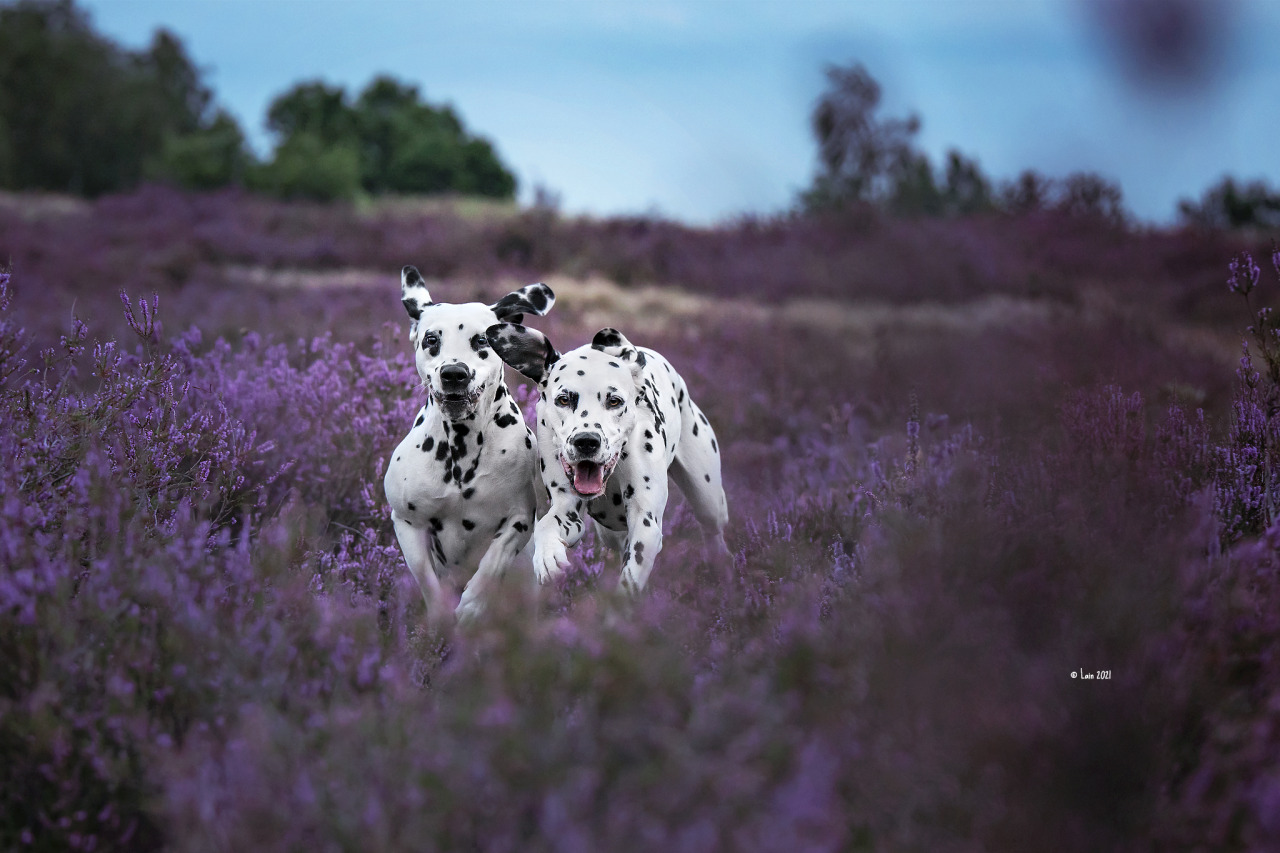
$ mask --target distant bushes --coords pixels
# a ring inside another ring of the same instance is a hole
[[[844,67],[831,65],[826,71],[828,86],[813,109],[811,127],[818,145],[820,168],[812,186],[800,195],[803,208],[813,212],[837,210],[860,204],[870,204],[900,216],[962,216],[999,211],[1016,214],[1050,210],[1072,217],[1123,225],[1127,218],[1119,185],[1093,173],[1076,173],[1055,181],[1030,170],[1011,181],[997,185],[982,172],[978,162],[951,149],[940,173],[912,141],[922,125],[919,117],[883,118],[876,115],[881,99],[880,86],[861,63]]]
[[[1245,183],[1238,183],[1232,177],[1225,177],[1217,184],[1206,191],[1198,202],[1186,199],[1179,202],[1179,214],[1184,222],[1197,226],[1220,229],[1264,228],[1275,229],[1280,228],[1280,190],[1274,189],[1264,180],[1257,180]]]

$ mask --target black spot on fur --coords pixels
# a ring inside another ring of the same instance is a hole
[[[462,494],[463,500],[469,500],[474,494],[475,488],[467,488]]]
[[[697,425],[696,422],[693,426],[692,430],[692,434],[693,436],[697,436],[699,431],[698,423]]]
[[[409,502],[408,501],[407,506],[410,512],[417,510],[414,504],[415,503]]]
[[[521,533],[525,532],[529,529],[528,525],[520,521],[513,522],[513,527],[516,531]]]
[[[711,479],[708,473],[704,477],[705,481],[709,483],[711,482]]]
[[[464,529],[469,531],[474,529],[476,525],[474,522],[468,519],[464,518],[461,522]]]
[[[416,420],[414,426],[417,427],[422,425],[425,419],[425,414],[420,414]]]
[[[432,530],[438,532],[442,530],[443,526],[442,522],[437,518],[433,517],[429,519],[429,524]]]
[[[433,448],[434,444],[434,437],[428,436],[424,441],[422,445],[422,450],[425,452],[429,451]]]
[[[634,487],[628,484],[623,495],[624,499],[629,500],[633,497],[634,493]]]
[[[612,498],[614,505],[621,505],[623,501],[621,494],[615,493]]]
[[[652,452],[653,448],[652,444],[647,442],[645,445],[645,450],[648,452]]]
[[[517,420],[514,416],[507,414],[499,414],[494,419],[495,424],[500,428],[504,429],[515,424]]]

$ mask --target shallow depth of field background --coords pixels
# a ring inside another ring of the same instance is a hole
[[[420,150],[375,173],[351,130],[309,130],[270,162],[222,161],[228,128],[213,121],[159,132],[155,157],[87,196],[9,180],[0,209],[0,848],[55,850],[929,850],[1270,849],[1280,842],[1280,526],[1280,334],[1268,308],[1280,293],[1279,196],[1265,184],[1222,183],[1185,205],[1178,226],[1152,227],[1127,214],[1117,185],[1091,174],[991,180],[962,156],[934,165],[912,146],[912,130],[872,111],[871,139],[885,158],[860,172],[832,154],[793,211],[694,228],[660,216],[591,218],[561,214],[550,194],[519,207],[498,166],[457,155],[452,172],[430,172]],[[397,278],[406,262],[422,270],[437,301],[489,300],[537,279],[557,291],[554,313],[532,321],[566,351],[609,324],[669,357],[718,431],[730,506],[731,570],[702,563],[696,525],[674,497],[664,547],[645,594],[630,606],[615,595],[619,559],[584,540],[568,576],[532,601],[500,600],[486,623],[466,632],[428,632],[421,597],[398,552],[380,485],[387,458],[421,404]],[[391,191],[370,181],[459,180],[439,193]],[[438,129],[438,114],[402,98],[398,121]],[[297,167],[314,148],[335,182],[313,182]],[[448,137],[479,158],[468,129]]]

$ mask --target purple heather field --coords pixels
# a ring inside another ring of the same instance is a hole
[[[1267,234],[1154,229],[1051,212],[911,220],[870,211],[744,220],[704,230],[651,219],[575,220],[549,210],[400,202],[322,205],[149,188],[87,202],[33,194],[0,197],[0,663],[0,848],[41,850],[840,851],[1275,849],[1280,841],[1280,327],[1280,258]],[[650,587],[632,606],[617,598],[618,556],[583,543],[567,576],[533,600],[499,599],[477,627],[433,633],[396,543],[381,485],[387,459],[421,404],[397,272],[414,263],[438,300],[490,299],[538,279],[557,290],[556,311],[530,322],[567,350],[608,324],[667,355],[722,439],[732,568],[702,562],[695,522],[677,498]]]

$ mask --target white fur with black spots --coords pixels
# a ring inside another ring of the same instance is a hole
[[[460,622],[474,619],[484,611],[486,596],[525,551],[533,528],[537,502],[537,454],[535,440],[503,378],[504,364],[491,350],[485,331],[497,321],[518,321],[526,314],[546,314],[556,301],[552,290],[541,283],[518,289],[492,305],[435,303],[417,269],[407,265],[402,271],[402,301],[411,319],[410,340],[414,348],[416,367],[428,396],[408,434],[393,453],[383,482],[396,534],[407,564],[421,589],[432,625],[446,624],[452,608]],[[451,594],[441,583],[441,575],[465,586],[454,610]],[[533,574],[526,563],[523,568],[532,582]]]
[[[601,329],[590,344],[560,355],[543,334],[518,324],[502,323],[488,329],[487,336],[500,358],[537,383],[541,394],[536,410],[540,473],[551,507],[535,524],[533,563],[543,583],[567,568],[567,549],[580,541],[589,517],[601,535],[623,554],[621,586],[632,595],[644,588],[662,544],[662,523],[668,497],[668,474],[681,490],[702,527],[710,557],[723,558],[728,554],[723,535],[728,516],[718,443],[709,422],[689,395],[684,381],[665,358],[651,349],[636,347],[614,329]]]

